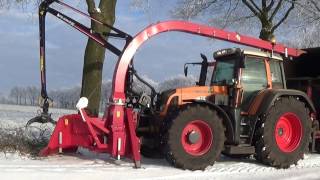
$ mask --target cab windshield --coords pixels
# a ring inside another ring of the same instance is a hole
[[[233,83],[234,77],[235,59],[234,58],[230,58],[226,59],[217,60],[215,69],[214,67],[214,72],[211,81],[211,85],[230,85]]]

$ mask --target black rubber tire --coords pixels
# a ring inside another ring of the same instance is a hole
[[[279,168],[289,168],[293,164],[297,164],[298,161],[304,157],[304,153],[308,150],[311,133],[311,120],[309,116],[309,110],[304,103],[300,101],[293,97],[285,97],[276,101],[274,104],[260,121],[256,131],[255,136],[256,141],[255,143],[256,153],[255,155],[256,159],[264,164]],[[276,142],[274,133],[276,124],[279,118],[286,112],[290,112],[295,114],[300,120],[302,128],[302,135],[301,140],[297,148],[291,152],[283,152],[278,146]]]
[[[192,104],[193,105],[188,105],[181,109],[173,119],[167,124],[167,129],[168,128],[163,140],[164,144],[164,153],[165,157],[169,163],[178,168],[193,170],[202,170],[209,166],[214,164],[215,160],[219,157],[224,146],[225,138],[223,120],[216,111],[204,105]],[[195,119],[200,120],[206,123],[210,127],[213,134],[213,142],[208,150],[205,154],[197,156],[192,155],[186,152],[182,145],[181,139],[181,135],[184,128],[187,124]]]

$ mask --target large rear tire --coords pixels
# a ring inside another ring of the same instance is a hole
[[[169,163],[170,163],[176,167],[184,169],[197,170],[204,170],[208,165],[213,165],[215,161],[220,155],[224,145],[225,138],[223,122],[223,119],[219,117],[218,113],[214,110],[204,105],[192,104],[194,105],[188,105],[177,113],[176,117],[169,122],[167,131],[164,137],[164,146],[165,144],[164,152],[165,156]]]
[[[275,103],[269,110],[261,120],[260,125],[256,131],[255,137],[256,141],[255,147],[256,149],[256,159],[267,165],[270,165],[279,168],[287,168],[293,164],[297,164],[298,161],[303,158],[305,152],[307,151],[309,144],[311,132],[311,120],[309,116],[309,111],[306,107],[304,103],[292,97],[287,98],[282,98],[275,102]]]

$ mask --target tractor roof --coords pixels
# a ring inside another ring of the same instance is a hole
[[[266,52],[255,50],[243,50],[243,52],[245,55],[249,55],[263,57],[271,57],[273,59],[278,60],[282,60],[284,59],[280,56],[276,54],[271,55],[271,53],[270,52]]]
[[[214,58],[217,59],[224,57],[230,56],[238,54],[240,55],[241,54],[249,55],[261,57],[271,57],[271,53],[269,52],[265,52],[257,50],[246,49],[234,48],[228,48],[226,49],[222,49],[215,52],[214,53]],[[272,59],[278,60],[282,60],[284,59],[280,56],[276,54],[273,54],[272,57]]]

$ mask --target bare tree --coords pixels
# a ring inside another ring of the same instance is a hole
[[[90,39],[88,39],[85,51],[84,59],[83,74],[82,81],[81,96],[87,97],[89,100],[88,110],[90,110],[93,115],[98,115],[99,109],[101,94],[102,72],[105,55],[105,48],[100,45],[94,41]],[[115,12],[116,4],[117,0],[86,0],[86,2],[90,16],[95,18],[104,23],[109,25],[113,25],[115,21]],[[28,4],[35,4],[37,5],[44,0],[0,0],[0,8],[8,8],[13,5],[22,6]],[[110,29],[94,21],[91,21],[91,27],[92,31],[99,34],[102,38],[107,39],[108,33]]]
[[[27,93],[26,94],[28,98],[30,105],[34,106],[35,105],[36,105],[37,100],[40,94],[40,90],[36,87],[34,86],[30,86],[26,88]]]
[[[21,8],[24,8],[28,6],[29,4],[33,4],[33,5],[37,6],[44,0],[0,0],[0,8],[7,8],[7,9],[13,6],[17,6]]]
[[[300,11],[297,13],[298,18],[302,19],[304,23],[300,25],[299,31],[299,38],[294,38],[288,39],[287,43],[291,45],[292,46],[299,48],[318,47],[320,46],[320,39],[315,37],[319,37],[320,33],[320,1],[316,0],[308,0],[307,3],[303,3],[302,5],[301,1],[298,5],[300,7]]]
[[[78,100],[79,100],[80,91],[80,87],[79,86],[75,86],[75,87],[63,89],[55,90],[51,90],[49,93],[50,97],[53,99],[54,105],[55,107],[60,108],[74,109]]]
[[[13,87],[10,91],[10,95],[9,96],[15,100],[15,104],[20,104],[20,92],[19,87]]]
[[[82,81],[81,96],[89,98],[89,103],[88,108],[91,112],[93,114],[97,116],[98,115],[101,96],[102,74],[103,64],[105,56],[105,49],[89,38],[86,47],[84,59],[83,76]],[[101,21],[106,24],[113,25],[115,21],[115,14],[116,0],[100,0],[98,6],[96,6],[96,2],[93,0],[86,0],[88,7],[88,13],[93,17]],[[98,33],[105,39],[107,39],[107,35],[110,29],[95,22],[91,20],[91,27],[94,32]]]
[[[298,1],[297,4],[300,8],[299,14],[298,15],[303,18],[303,19],[307,24],[314,23],[318,23],[320,20],[320,1],[316,0],[307,0],[303,1]]]
[[[178,0],[178,3],[176,7],[173,12],[173,16],[181,18],[194,18],[198,17],[202,15],[209,17],[209,21],[216,23],[223,27],[242,24],[242,26],[251,26],[253,21],[254,23],[259,22],[261,26],[260,29],[260,38],[266,40],[270,40],[274,36],[274,32],[279,28],[279,26],[285,22],[293,12],[299,4],[299,5],[308,0],[238,0]]]

